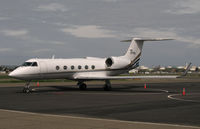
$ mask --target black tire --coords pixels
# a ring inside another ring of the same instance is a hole
[[[84,83],[83,83],[79,85],[80,90],[86,90],[87,89],[87,85]]]
[[[108,85],[105,85],[104,87],[104,91],[111,91],[112,89],[112,87]]]
[[[25,88],[21,91],[24,93],[30,93],[30,89],[29,88]]]

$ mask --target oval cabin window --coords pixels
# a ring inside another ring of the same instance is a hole
[[[79,65],[78,68],[79,69],[83,68]]]
[[[95,69],[95,66],[93,65],[90,67],[93,69]]]
[[[67,68],[67,66],[64,66],[63,69],[66,70]]]
[[[59,70],[61,68],[58,66],[56,66],[56,70]]]
[[[72,64],[71,69],[73,70],[75,68]]]
[[[88,65],[85,65],[85,69],[88,69],[89,68]]]

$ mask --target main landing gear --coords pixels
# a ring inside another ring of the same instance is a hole
[[[31,89],[30,88],[30,80],[29,83],[28,81],[22,91],[24,93],[30,93]]]
[[[80,90],[86,90],[87,89],[87,85],[86,84],[82,82],[78,82],[77,85],[78,85]]]
[[[105,91],[111,91],[112,89],[111,85],[110,80],[105,80],[105,84],[103,88]],[[76,84],[78,85],[80,90],[86,90],[87,89],[87,85],[82,81],[80,81]]]
[[[107,91],[111,91],[112,89],[111,85],[110,80],[105,80],[104,90]]]

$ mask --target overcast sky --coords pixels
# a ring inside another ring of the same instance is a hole
[[[131,37],[155,37],[172,38],[176,39],[172,41],[152,42],[147,42],[144,46],[142,56],[141,65],[151,66],[160,65],[164,66],[171,65],[183,65],[187,62],[191,62],[195,65],[200,65],[200,0],[0,0],[0,65],[7,64],[20,64],[30,58],[50,58],[53,54],[57,58],[65,58],[93,56],[102,57],[119,56],[125,53],[130,43],[122,43],[119,41]]]

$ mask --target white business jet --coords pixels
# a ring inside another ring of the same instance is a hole
[[[111,90],[111,85],[110,80],[117,79],[125,79],[148,78],[177,78],[181,76],[115,76],[128,72],[129,70],[137,68],[139,65],[139,61],[141,56],[143,44],[144,41],[154,41],[171,40],[169,39],[164,39],[158,38],[154,39],[140,38],[133,38],[130,40],[124,40],[121,42],[131,42],[130,46],[127,51],[125,55],[117,57],[113,56],[106,58],[87,57],[85,58],[62,59],[54,59],[56,58],[48,59],[32,59],[28,60],[15,70],[9,74],[9,76],[18,79],[27,81],[27,82],[23,90],[26,93],[31,92],[29,87],[31,80],[50,79],[66,79],[77,80],[78,82],[77,84],[81,90],[85,90],[88,86],[83,82],[91,80],[101,80],[105,81],[104,90]]]

